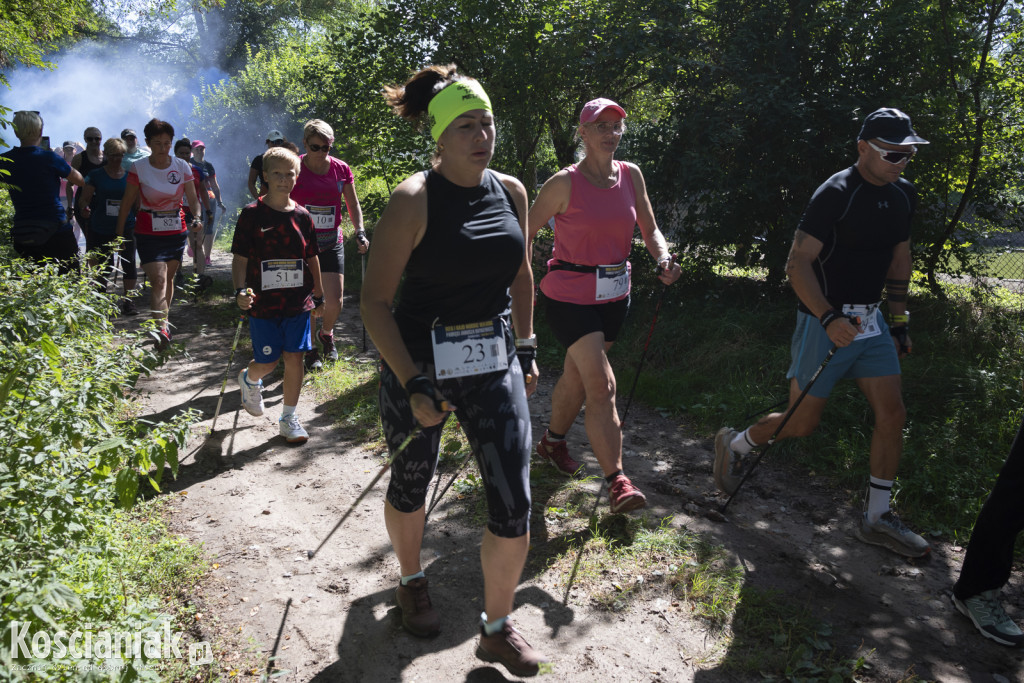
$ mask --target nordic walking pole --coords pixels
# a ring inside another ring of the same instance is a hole
[[[318,546],[315,550],[307,550],[307,559],[312,560],[316,555],[342,525],[355,508],[374,487],[387,470],[390,468],[396,458],[411,442],[422,430],[422,426],[417,423],[410,433],[383,465],[371,481]]]
[[[731,502],[745,482],[756,469],[761,460],[775,442],[784,427],[825,368],[831,360],[838,349],[834,343],[826,356],[802,391],[792,405],[783,416],[779,424],[765,446],[757,456],[752,465],[747,470],[727,501],[718,509],[723,514]],[[855,319],[855,324],[859,324],[859,319]]]
[[[662,283],[652,320],[644,347],[627,400],[625,409],[620,420],[620,429],[624,427],[637,385],[642,367],[648,351],[649,346],[658,318],[659,312],[669,285]],[[676,256],[671,254],[669,269],[675,261]],[[663,270],[659,265],[657,273],[659,276]]]
[[[441,501],[448,489],[452,486],[459,475],[472,455],[472,449],[464,458],[446,485],[441,489],[439,494],[436,486],[431,501],[425,514],[424,526],[430,515],[437,504]]]
[[[361,289],[360,296],[362,295],[362,287],[365,282],[366,264],[367,259],[365,254],[361,254],[362,278],[360,286]],[[362,339],[363,353],[367,353],[367,343],[365,323],[362,324]]]
[[[223,380],[211,428],[211,434],[214,432],[216,423],[221,409],[224,394],[229,375],[230,375],[231,367],[245,317],[244,312],[239,319],[227,366]],[[251,289],[247,291],[251,297],[252,292]]]

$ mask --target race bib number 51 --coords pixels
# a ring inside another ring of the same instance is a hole
[[[303,286],[304,276],[303,259],[276,259],[261,262],[262,271],[261,286],[263,291],[275,289],[295,288]]]
[[[461,325],[435,326],[432,331],[433,351],[436,379],[440,380],[505,370],[509,367],[501,319],[496,318],[492,320]]]

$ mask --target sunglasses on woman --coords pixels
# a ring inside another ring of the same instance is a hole
[[[907,162],[916,154],[917,148],[913,147],[911,151],[902,151],[890,150],[882,148],[867,140],[867,142],[872,148],[879,153],[880,157],[885,161],[891,164],[896,165]]]
[[[307,144],[308,149],[312,152],[328,151],[331,149],[329,144],[320,145],[309,143]]]

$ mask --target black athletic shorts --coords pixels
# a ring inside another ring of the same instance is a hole
[[[483,479],[488,511],[487,528],[498,537],[519,538],[528,532],[531,506],[529,468],[532,445],[532,434],[523,374],[515,354],[514,340],[510,332],[506,340],[509,356],[508,370],[479,375],[436,381],[435,385],[456,409],[455,414],[468,439]],[[436,467],[444,422],[421,431],[396,458],[391,467],[391,477],[386,496],[389,503],[397,510],[404,513],[416,511],[425,504],[427,491]],[[409,397],[395,374],[382,362],[379,397],[381,423],[389,449],[392,453],[399,447],[414,427]],[[434,364],[416,362],[423,375],[434,378]]]
[[[318,256],[321,273],[335,273],[344,274],[344,258],[343,245],[339,243],[332,248],[327,250],[321,250]]]
[[[568,303],[544,297],[545,318],[559,343],[567,348],[584,336],[594,332],[602,332],[606,342],[614,342],[623,324],[629,308],[629,296],[619,300],[606,303],[587,305]]]
[[[180,233],[174,235],[162,236],[143,234],[136,234],[135,239],[137,251],[142,265],[153,262],[182,261],[187,239],[187,233]]]

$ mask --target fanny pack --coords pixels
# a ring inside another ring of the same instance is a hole
[[[11,233],[13,243],[18,245],[32,247],[43,246],[68,224],[55,220],[24,220],[14,222]]]
[[[597,272],[598,266],[577,264],[557,259],[553,259],[548,265],[548,271],[567,270],[582,273],[593,273]]]

